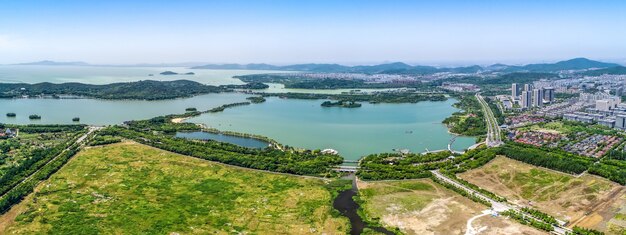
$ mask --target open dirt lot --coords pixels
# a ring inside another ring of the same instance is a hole
[[[603,178],[585,174],[579,177],[575,177],[571,175],[537,167],[500,156],[484,166],[459,175],[461,178],[504,197],[518,205],[534,207],[542,211],[564,220],[570,221],[570,227],[576,225],[606,231],[608,221],[615,217],[618,210],[624,203],[624,187]]]
[[[427,179],[422,180],[387,181],[379,182],[358,182],[360,197],[366,202],[362,205],[369,218],[379,218],[381,223],[387,227],[397,227],[407,234],[465,234],[467,221],[471,218],[482,213],[488,207],[474,202]],[[544,234],[530,227],[519,224],[512,220],[501,217],[482,216],[473,222],[473,227],[487,227],[479,234]]]

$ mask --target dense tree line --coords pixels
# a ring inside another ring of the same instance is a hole
[[[249,105],[252,103],[250,102],[239,102],[235,103],[232,103],[219,106],[211,109],[206,112],[212,113],[221,112],[228,108],[234,107],[238,106]]]
[[[519,212],[517,212],[513,210],[509,210],[501,213],[502,215],[511,217],[520,223],[524,225],[529,225],[536,228],[549,232],[554,231],[554,227],[551,224],[543,222],[527,216]]]
[[[553,217],[545,213],[535,209],[526,207],[524,207],[520,210],[531,215],[535,218],[540,220],[549,224],[558,225],[558,221]]]
[[[492,111],[499,125],[501,125],[505,123],[505,117],[501,110],[498,107],[496,103],[497,103],[497,101],[487,97],[485,100],[488,104]]]
[[[412,154],[386,153],[369,155],[363,158],[359,164],[360,168],[357,174],[362,180],[412,179],[429,177],[432,174],[428,171],[439,169],[445,174],[452,175],[482,166],[493,159],[496,155],[497,150],[493,149],[480,148],[468,151],[460,155],[445,151],[423,154]]]
[[[238,89],[253,90],[266,89],[270,86],[261,82],[248,82],[248,83],[241,85],[236,85],[232,84],[219,86],[222,87],[230,89]]]
[[[323,154],[309,151],[283,151],[271,148],[259,149],[248,148],[228,143],[213,141],[197,141],[178,138],[169,135],[155,134],[151,131],[138,131],[131,125],[128,129],[120,127],[114,127],[103,130],[100,134],[118,136],[133,140],[141,143],[169,151],[204,159],[242,167],[286,173],[305,175],[325,176],[333,173],[332,168],[337,165],[343,163],[343,158],[336,155]]]
[[[17,128],[22,133],[27,133],[31,134],[36,133],[48,133],[69,132],[77,132],[85,129],[85,125],[59,125],[55,124],[43,125],[38,125],[40,124],[35,125],[31,124],[32,125],[6,125],[6,127],[11,128]]]
[[[246,99],[253,103],[257,104],[258,103],[262,103],[266,101],[266,99],[264,97],[260,96],[253,96],[251,97],[247,97]]]
[[[548,151],[532,146],[532,147],[522,144],[510,142],[499,148],[498,154],[504,155],[510,158],[533,165],[573,174],[580,174],[589,168],[593,162],[591,158],[576,155],[562,151],[563,150],[552,149]]]
[[[408,154],[404,155],[397,153],[385,153],[369,155],[360,160],[359,165],[360,167],[357,174],[362,180],[376,180],[399,179],[407,179],[426,178],[431,176],[430,170],[437,169],[446,164],[444,160],[452,154],[446,150],[441,152],[424,154]]]
[[[307,89],[366,89],[389,88],[404,88],[408,87],[413,88],[418,88],[433,89],[434,85],[417,81],[410,83],[369,83],[362,80],[352,80],[332,78],[331,77],[325,78],[312,78],[304,77],[292,74],[285,75],[277,74],[254,74],[252,75],[234,76],[237,78],[245,82],[252,83],[250,82],[275,83],[284,84],[286,88]]]
[[[76,83],[64,83],[60,84],[46,83],[29,84],[23,83],[14,84],[0,83],[0,93],[2,97],[9,98],[20,97],[24,95],[33,96],[47,95],[59,98],[60,95],[70,95],[104,99],[130,99],[153,100],[169,99],[186,97],[190,97],[195,95],[227,91],[229,89],[207,85],[192,81],[187,80],[163,81],[145,80],[135,82],[115,83],[103,85],[99,85]]]
[[[297,99],[311,99],[313,100],[320,99],[343,100],[357,102],[382,103],[415,103],[423,101],[444,101],[448,99],[442,94],[425,94],[406,92],[390,93],[382,92],[381,93],[361,94],[321,94],[299,93],[265,93],[264,96]]]
[[[488,148],[482,147],[466,151],[464,154],[456,156],[446,165],[441,169],[443,173],[450,174],[455,174],[460,173],[483,166],[494,158],[495,158],[498,151],[498,148]]]
[[[32,193],[34,189],[40,181],[47,179],[51,175],[61,168],[67,161],[79,151],[79,144],[74,144],[65,151],[59,154],[59,157],[52,161],[48,164],[42,167],[27,180],[13,188],[5,194],[0,198],[0,214],[4,214],[14,205],[22,201],[28,194]]]
[[[78,138],[80,133],[85,133],[83,132],[79,132],[71,139],[61,144],[59,144],[51,148],[41,149],[34,149],[29,152],[29,157],[17,165],[6,170],[4,174],[0,179],[0,195],[5,193],[17,184],[22,180],[48,163],[52,159],[59,154],[65,149],[69,147]]]
[[[472,95],[461,95],[456,97],[458,101],[454,106],[464,111],[460,112],[455,112],[449,117],[443,120],[442,123],[446,124],[452,133],[454,133],[469,136],[474,136],[483,135],[487,133],[487,128],[481,106],[477,99]]]
[[[570,234],[577,235],[604,235],[604,233],[596,230],[575,226],[572,230],[572,233]]]
[[[94,137],[88,142],[89,147],[90,146],[106,145],[109,144],[118,143],[122,141],[121,138],[113,136],[107,135],[98,135]]]
[[[438,183],[445,187],[458,193],[463,196],[468,198],[474,201],[485,205],[489,207],[493,206],[490,202],[482,198],[477,196],[472,193],[470,193],[464,189],[460,188],[455,185],[445,182],[441,180],[436,177],[431,177],[431,179],[437,183]]]
[[[191,123],[175,123],[171,122],[172,116],[161,116],[145,120],[129,121],[125,123],[128,127],[136,131],[152,131],[163,132],[169,134],[173,134],[180,131],[197,131],[201,130],[201,127],[195,124]]]
[[[591,166],[588,171],[590,174],[594,174],[606,178],[610,180],[618,183],[622,185],[626,185],[626,161],[613,159],[604,159],[599,162]]]
[[[353,108],[357,108],[363,106],[359,103],[357,103],[353,101],[341,100],[333,102],[331,101],[325,101],[320,105],[323,107],[336,107]]]

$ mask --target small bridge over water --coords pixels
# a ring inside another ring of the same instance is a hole
[[[334,170],[340,172],[357,172],[358,168],[358,166],[350,166],[341,165],[334,167],[333,171]]]

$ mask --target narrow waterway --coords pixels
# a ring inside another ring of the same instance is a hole
[[[394,233],[382,227],[374,227],[368,226],[358,214],[357,212],[359,207],[359,205],[354,201],[353,196],[357,195],[357,189],[355,181],[354,176],[351,176],[352,182],[352,188],[344,191],[339,194],[335,199],[333,203],[333,207],[339,211],[350,220],[351,228],[350,235],[360,235],[366,227],[367,228],[385,234],[390,235],[394,235]]]

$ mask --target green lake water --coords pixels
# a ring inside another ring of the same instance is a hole
[[[270,98],[264,103],[227,109],[223,112],[202,115],[188,120],[189,122],[202,123],[218,129],[256,134],[267,136],[288,145],[310,149],[322,149],[331,148],[336,150],[347,159],[355,160],[364,155],[371,153],[391,152],[395,149],[408,149],[414,152],[423,152],[427,150],[446,149],[449,142],[455,136],[449,133],[441,121],[457,110],[451,105],[456,101],[452,99],[441,102],[422,102],[415,104],[373,104],[363,103],[362,108],[325,108],[320,106],[321,100],[298,100]],[[474,144],[476,138],[468,137],[457,137],[451,147],[456,150],[462,150]]]
[[[246,70],[221,70],[199,69],[191,69],[183,67],[115,67],[93,66],[48,66],[26,65],[0,65],[0,83],[33,83],[48,82],[55,83],[76,82],[92,84],[104,84],[120,82],[127,82],[143,80],[152,80],[167,81],[183,79],[195,81],[205,84],[213,85],[236,84],[245,84],[238,79],[232,78],[233,76],[262,73],[280,73],[280,71]],[[160,75],[160,73],[166,71],[170,71],[181,73],[194,72],[196,75]],[[153,73],[153,77],[148,75]]]
[[[363,103],[363,107],[354,109],[340,108],[324,108],[320,106],[322,100],[291,100],[275,98],[269,98],[266,103],[230,108],[221,113],[207,114],[189,120],[190,122],[203,123],[221,130],[228,130],[267,136],[287,145],[311,149],[321,149],[330,148],[338,150],[342,156],[353,160],[370,153],[390,152],[394,149],[408,149],[414,152],[423,152],[427,150],[445,149],[453,137],[440,122],[458,109],[452,108],[453,98],[443,102],[422,102],[415,104],[373,104]],[[194,107],[202,111],[225,104],[244,101],[248,95],[236,93],[223,93],[202,95],[190,98],[158,101],[79,99],[0,99],[0,123],[27,124],[65,124],[72,123],[72,117],[80,117],[80,123],[98,125],[120,124],[124,121],[150,118],[162,115],[184,112],[185,108]],[[67,82],[77,82],[97,84],[143,80],[165,80],[188,79],[211,85],[241,84],[240,80],[231,77],[237,75],[272,72],[276,71],[232,70],[190,70],[186,68],[146,67],[45,66],[32,66],[0,65],[0,82],[22,82],[27,83],[50,82],[56,83]],[[474,137],[457,137],[452,147],[455,151],[465,149],[474,143]],[[282,85],[272,84],[267,92],[306,92],[298,89],[285,89]],[[182,73],[192,71],[197,74],[192,76],[179,75],[171,76],[163,76],[157,74],[167,70]],[[340,93],[346,90],[307,90],[314,93]],[[42,120],[28,120],[30,114],[41,115]],[[16,113],[18,117],[8,118],[5,114],[11,112]]]
[[[225,104],[245,101],[247,95],[236,93],[225,93],[221,94],[210,94],[180,99],[152,101],[130,100],[110,100],[88,99],[0,99],[0,123],[23,124],[71,124],[73,117],[80,117],[80,123],[86,124],[101,125],[120,124],[125,121],[147,119],[158,116],[177,113],[184,113],[187,107],[194,107],[200,110],[207,110]],[[41,120],[29,120],[28,115],[35,114],[42,116]],[[5,114],[11,112],[16,113],[17,117],[7,117]]]

